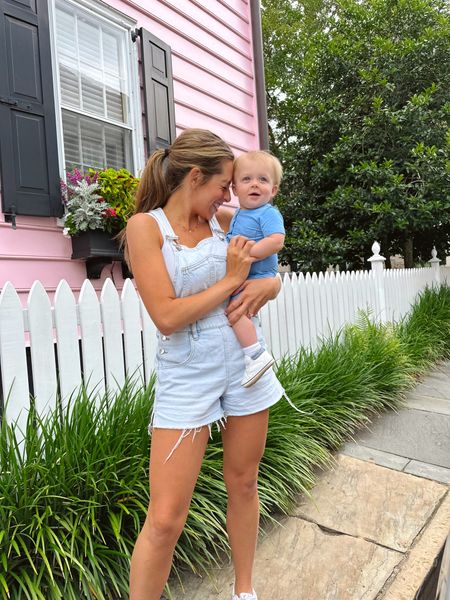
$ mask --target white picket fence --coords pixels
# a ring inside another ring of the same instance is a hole
[[[121,388],[127,376],[139,385],[147,385],[152,374],[156,348],[155,328],[130,279],[126,281],[120,296],[112,281],[107,279],[99,298],[89,280],[84,281],[77,303],[67,281],[60,282],[52,305],[41,283],[37,281],[32,285],[25,310],[13,285],[7,282],[0,295],[0,362],[4,417],[10,422],[16,421],[23,431],[25,425],[31,390],[38,412],[42,415],[55,407],[57,402],[66,405],[83,383],[91,395],[100,397],[107,392],[113,395]],[[268,303],[260,312],[263,331],[270,349],[276,359],[286,354],[294,355],[301,346],[315,349],[322,338],[338,332],[345,324],[354,322],[360,310],[369,311],[373,319],[381,321],[397,321],[408,312],[418,293],[427,286],[450,280],[450,269],[440,266],[435,254],[430,262],[432,268],[384,270],[378,244],[374,244],[370,271],[283,276],[281,291],[276,300]]]

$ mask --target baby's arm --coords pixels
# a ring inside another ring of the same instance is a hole
[[[274,233],[255,243],[251,250],[250,255],[258,260],[261,260],[271,255],[279,252],[283,247],[284,243],[285,235],[280,233]]]

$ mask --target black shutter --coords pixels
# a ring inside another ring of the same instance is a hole
[[[141,27],[140,33],[142,48],[142,65],[145,106],[148,149],[150,153],[159,148],[167,148],[175,138],[175,127],[174,102],[171,57],[171,51],[169,46]]]
[[[0,0],[0,159],[3,212],[9,214],[48,216],[60,216],[62,212],[59,190],[59,175],[50,42],[49,20],[47,0]]]

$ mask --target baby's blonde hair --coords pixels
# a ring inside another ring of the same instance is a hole
[[[239,167],[239,164],[242,160],[247,158],[252,160],[256,160],[261,159],[271,164],[273,179],[275,185],[279,187],[282,177],[283,173],[283,169],[281,164],[277,157],[267,151],[263,150],[256,150],[254,151],[249,151],[238,156],[234,161],[234,165],[233,172]]]

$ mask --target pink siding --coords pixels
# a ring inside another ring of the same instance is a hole
[[[188,127],[209,128],[224,138],[237,153],[258,147],[258,127],[255,101],[249,1],[243,0],[133,0],[107,0],[109,5],[135,19],[138,27],[143,26],[172,47],[176,125],[178,133]],[[39,279],[50,293],[54,292],[60,280],[65,278],[77,292],[86,276],[84,261],[70,261],[71,249],[70,239],[64,238],[55,218],[17,217],[17,229],[13,230],[0,213],[0,287],[8,280],[14,284],[24,299],[34,280]],[[111,267],[105,267],[101,280],[91,280],[96,288],[100,290],[103,280],[111,274]],[[115,264],[113,274],[117,287],[122,288],[120,265]]]

